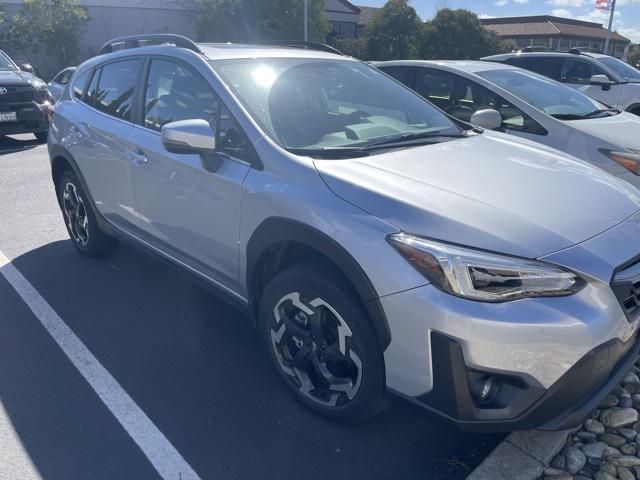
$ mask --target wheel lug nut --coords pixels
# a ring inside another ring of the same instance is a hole
[[[298,322],[306,326],[308,324],[308,320],[307,316],[304,312],[300,311],[296,313],[294,317]]]

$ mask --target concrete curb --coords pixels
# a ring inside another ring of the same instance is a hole
[[[512,433],[491,452],[487,458],[468,476],[466,480],[536,480],[540,478],[545,467],[548,466],[553,457],[559,453],[565,445],[569,435],[576,431],[576,429],[558,431],[550,431],[532,430]]]

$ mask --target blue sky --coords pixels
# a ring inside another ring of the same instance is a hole
[[[607,24],[610,12],[594,9],[595,0],[413,0],[411,3],[423,19],[431,18],[439,8],[445,7],[454,8],[463,8],[473,11],[483,17],[490,17],[551,14],[559,16],[597,22]],[[635,42],[640,43],[640,0],[617,0],[614,27],[620,33]],[[352,3],[359,5],[382,6],[386,0],[352,0]]]

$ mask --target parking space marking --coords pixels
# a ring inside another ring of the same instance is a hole
[[[48,303],[4,254],[0,250],[0,273],[8,281],[72,363],[93,389],[102,401],[132,438],[162,478],[166,480],[201,480],[198,475],[169,441],[118,383],[113,376],[109,373]]]

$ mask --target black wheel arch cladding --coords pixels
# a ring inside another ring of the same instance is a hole
[[[346,278],[353,287],[360,298],[368,314],[382,351],[386,349],[391,339],[390,329],[378,295],[370,280],[359,264],[345,249],[329,236],[313,227],[298,221],[281,217],[270,217],[263,221],[253,233],[247,245],[247,265],[246,276],[250,310],[256,322],[260,295],[260,286],[257,282],[260,274],[259,268],[265,254],[275,245],[281,246],[275,253],[273,261],[278,262],[283,260],[288,246],[293,243],[301,244],[316,251],[330,260]]]

